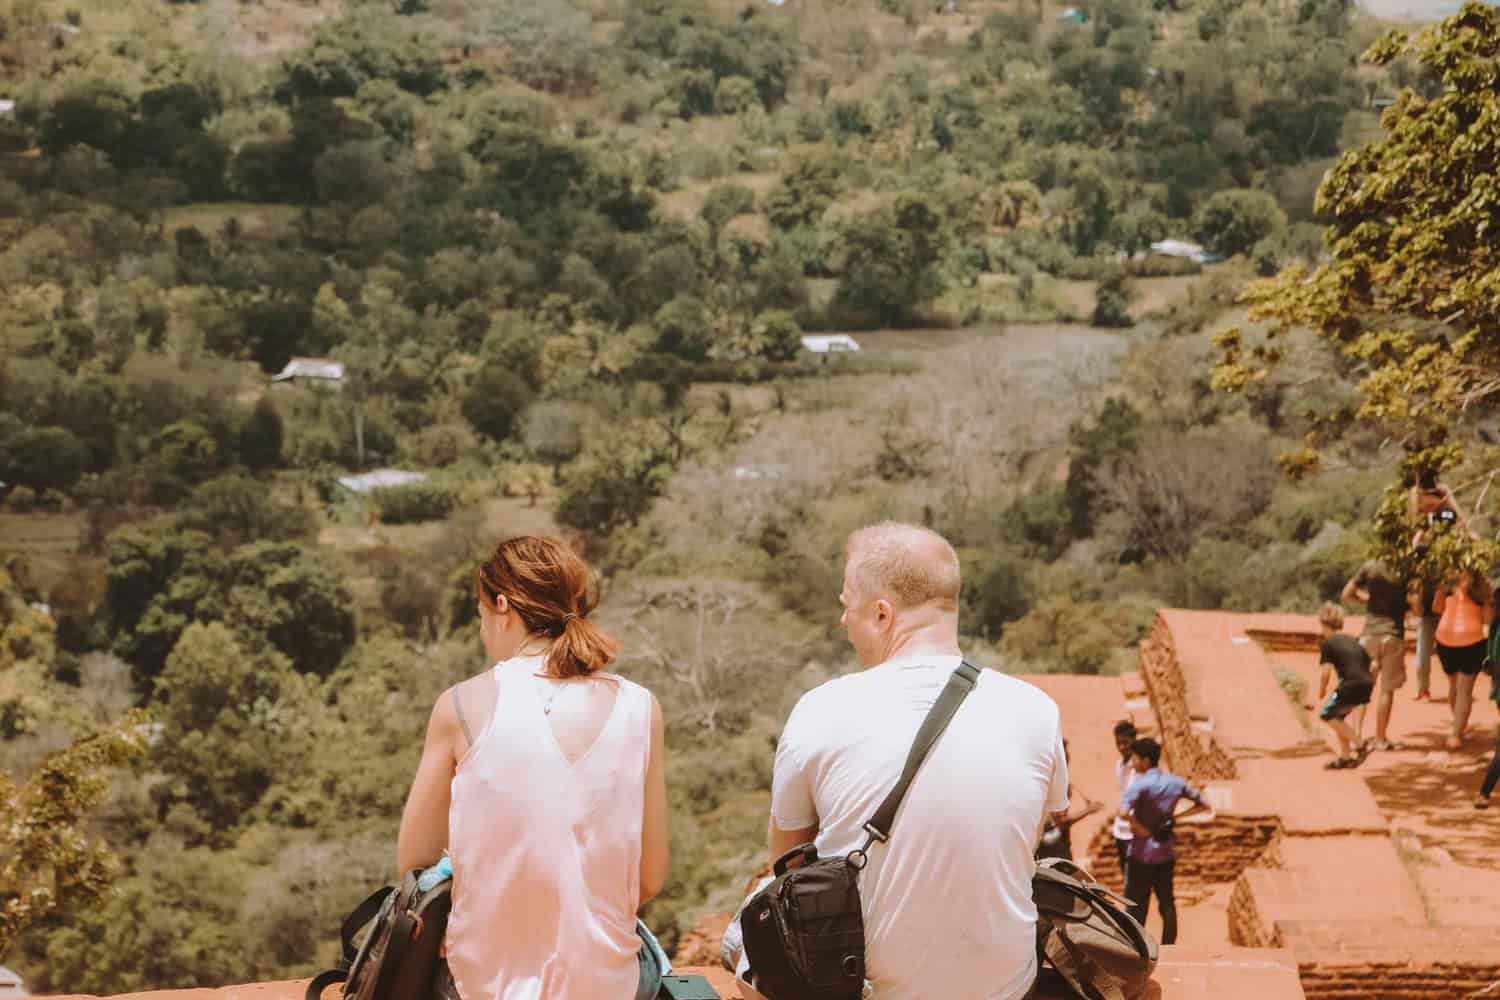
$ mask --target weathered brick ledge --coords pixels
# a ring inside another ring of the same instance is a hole
[[[1332,755],[1323,729],[1288,695],[1303,687],[1304,705],[1317,678],[1317,623],[1309,616],[1220,613],[1163,609],[1140,647],[1140,672],[1171,766],[1202,784],[1218,815],[1205,829],[1182,827],[1181,882],[1233,883],[1227,915],[1229,941],[1237,947],[1287,949],[1297,957],[1303,993],[1311,1000],[1431,1000],[1500,995],[1500,880],[1493,851],[1500,839],[1465,808],[1473,787],[1467,760],[1431,751],[1447,728],[1444,706],[1413,704],[1408,686],[1400,693],[1391,736],[1410,745],[1405,755],[1378,755],[1357,772],[1328,772],[1322,766]],[[1106,836],[1094,841],[1095,867],[1112,876]],[[1357,633],[1359,620],[1350,620],[1344,631]],[[1476,725],[1486,729],[1490,721],[1476,713]]]
[[[1176,946],[1164,948],[1153,983],[1152,1000],[1200,1000],[1211,995],[1215,1000],[1306,1000],[1298,979],[1297,964],[1289,951],[1272,949],[1190,949]],[[302,1000],[308,980],[296,980],[199,989],[162,991],[121,995],[115,1000]],[[683,967],[674,971],[705,976],[725,1000],[743,1000],[732,976],[720,968]],[[84,995],[49,998],[53,1000],[98,1000]],[[325,991],[325,1000],[334,1000],[338,995],[336,986]],[[1043,996],[1037,1000],[1067,1000]]]

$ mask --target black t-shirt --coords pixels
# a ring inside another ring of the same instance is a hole
[[[1373,679],[1370,669],[1370,657],[1357,640],[1346,634],[1336,634],[1324,640],[1320,647],[1320,663],[1332,664],[1339,679],[1339,689],[1369,688],[1373,686]]]
[[[1407,603],[1405,582],[1394,578],[1384,564],[1371,559],[1362,566],[1355,578],[1356,585],[1368,592],[1367,615],[1378,622],[1367,622],[1367,632],[1371,625],[1379,623],[1390,629],[1398,638],[1402,635]]]

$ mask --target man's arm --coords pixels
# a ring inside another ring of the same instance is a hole
[[[814,840],[820,828],[816,823],[809,827],[788,831],[779,829],[773,817],[768,824],[768,840],[769,862],[773,863],[784,854],[796,847]]]
[[[1084,796],[1083,809],[1075,813],[1071,807],[1060,814],[1054,814],[1054,821],[1061,827],[1066,828],[1103,809],[1103,803],[1092,800]]]
[[[811,778],[811,770],[805,750],[811,732],[814,740],[820,728],[814,724],[815,718],[808,715],[807,699],[805,695],[793,709],[777,742],[772,779],[772,792],[767,831],[768,852],[772,863],[792,848],[814,840],[821,825]]]
[[[1368,594],[1361,590],[1358,585],[1356,579],[1351,578],[1345,585],[1341,593],[1341,600],[1346,603],[1352,603],[1363,604],[1367,602],[1368,598]]]
[[[1180,799],[1186,799],[1193,803],[1188,809],[1173,815],[1172,820],[1182,819],[1196,814],[1211,811],[1211,807],[1203,798],[1200,792],[1189,785],[1185,785]]]

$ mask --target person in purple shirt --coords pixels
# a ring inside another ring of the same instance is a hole
[[[1131,745],[1132,764],[1137,776],[1122,797],[1119,813],[1129,818],[1134,836],[1129,843],[1125,877],[1125,892],[1132,916],[1144,926],[1148,914],[1151,892],[1156,893],[1163,920],[1162,944],[1173,944],[1178,933],[1173,884],[1173,875],[1176,857],[1173,842],[1173,825],[1176,820],[1210,809],[1200,793],[1182,778],[1159,770],[1161,748],[1158,741],[1143,737]],[[1183,797],[1195,804],[1180,814],[1175,813],[1177,803]]]

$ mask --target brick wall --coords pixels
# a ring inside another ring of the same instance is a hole
[[[1241,816],[1218,814],[1208,823],[1185,822],[1177,827],[1177,859],[1175,879],[1177,887],[1189,889],[1233,882],[1252,864],[1267,866],[1266,853],[1272,848],[1282,829],[1279,816]],[[1091,874],[1117,891],[1123,891],[1123,875],[1120,871],[1110,828],[1105,827],[1094,839],[1090,846],[1092,857]]]
[[[1364,1000],[1375,996],[1387,1000],[1448,1000],[1472,996],[1495,985],[1489,996],[1500,995],[1500,936],[1493,927],[1434,927],[1395,923],[1384,926],[1373,936],[1368,922],[1340,922],[1318,923],[1289,922],[1280,928],[1280,933],[1296,951],[1303,990],[1310,1000]]]
[[[1158,614],[1148,635],[1139,645],[1139,672],[1150,699],[1168,767],[1196,782],[1218,779],[1232,779],[1237,776],[1233,760],[1208,736],[1196,731],[1190,708],[1187,685],[1178,657],[1172,633],[1164,618]]]

